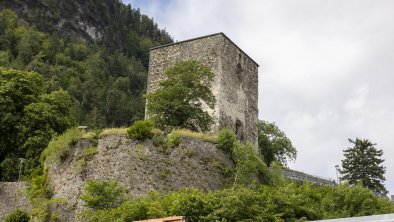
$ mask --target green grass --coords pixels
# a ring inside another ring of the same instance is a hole
[[[60,163],[67,157],[67,153],[72,145],[75,145],[82,136],[83,134],[82,130],[75,128],[73,128],[66,131],[66,132],[59,136],[53,138],[49,143],[47,147],[42,153],[40,158],[40,162],[43,163],[53,164],[54,163]]]
[[[201,139],[202,140],[211,142],[216,143],[217,137],[217,135],[206,134],[204,133],[196,132],[186,129],[175,129],[171,132],[176,133],[181,136],[189,137],[197,139]]]
[[[84,132],[81,137],[81,139],[93,139],[95,137],[96,133],[93,131],[87,131],[89,132]]]
[[[127,133],[127,128],[107,128],[109,129],[105,129],[101,132],[100,136],[107,135],[126,135]]]

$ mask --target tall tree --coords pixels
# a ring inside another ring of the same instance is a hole
[[[42,150],[46,147],[52,136],[63,132],[68,128],[76,124],[71,112],[72,102],[70,97],[67,92],[60,90],[47,94],[43,94],[43,80],[42,76],[34,72],[29,72],[12,69],[0,68],[0,179],[8,181],[16,180],[18,175],[18,166],[19,162],[18,158],[25,158],[24,172],[27,176],[33,168],[38,165],[38,159]]]
[[[184,61],[176,64],[165,71],[166,79],[161,81],[157,90],[146,95],[148,102],[148,112],[152,117],[156,125],[160,127],[174,127],[185,128],[196,131],[208,131],[210,126],[213,122],[212,117],[202,108],[205,103],[209,108],[213,109],[216,101],[214,96],[210,88],[212,84],[214,75],[210,68],[196,61]]]
[[[383,195],[387,194],[387,190],[384,186],[385,176],[384,178],[385,171],[385,167],[381,164],[385,161],[382,159],[383,151],[375,148],[375,144],[370,141],[366,139],[360,139],[356,138],[356,140],[349,139],[349,142],[354,145],[343,151],[345,159],[342,161],[341,180],[347,181],[350,184],[354,184],[361,183],[372,191],[378,195]]]
[[[283,165],[287,165],[288,161],[295,161],[297,154],[297,150],[293,145],[290,140],[285,134],[285,133],[278,128],[275,123],[271,123],[263,120],[259,120],[258,127],[258,139],[259,149],[260,153],[268,167],[273,161],[276,161]]]

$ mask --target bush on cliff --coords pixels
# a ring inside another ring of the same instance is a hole
[[[30,216],[29,216],[28,212],[25,211],[18,208],[18,209],[13,210],[12,212],[5,217],[4,222],[28,222],[30,220]]]
[[[219,135],[216,142],[217,142],[217,146],[218,148],[231,153],[233,145],[236,141],[236,135],[229,130],[225,128],[223,128],[219,133]]]
[[[117,207],[124,201],[124,196],[125,190],[119,185],[117,181],[88,181],[86,184],[86,192],[80,198],[85,202],[86,206],[95,210],[99,210],[110,209]]]
[[[127,130],[127,134],[129,138],[141,140],[148,139],[152,138],[153,134],[152,132],[153,128],[153,122],[149,120],[141,120],[134,122]]]

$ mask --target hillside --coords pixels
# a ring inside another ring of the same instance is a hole
[[[74,114],[78,124],[85,125],[95,128],[110,126],[125,126],[130,124],[131,120],[143,117],[144,105],[141,95],[145,90],[146,74],[150,47],[172,42],[171,38],[165,30],[159,29],[157,24],[150,18],[116,0],[84,1],[49,0],[25,1],[0,1],[0,9],[5,10],[1,13],[0,36],[0,66],[36,71],[44,76],[46,89],[50,92],[61,88],[67,91],[71,96],[74,102]],[[16,18],[10,9],[16,13]]]
[[[19,17],[35,27],[40,31],[63,38],[75,40],[82,40],[93,43],[102,43],[113,50],[118,49],[123,52],[128,53],[136,53],[132,51],[138,51],[138,45],[133,45],[133,38],[137,38],[142,36],[150,40],[155,44],[160,44],[171,43],[172,39],[166,31],[158,28],[158,25],[149,17],[140,13],[139,9],[134,9],[129,5],[124,5],[120,0],[75,0],[71,1],[63,0],[29,0],[25,1],[17,0],[6,0],[0,2],[0,9],[11,9],[15,11]]]
[[[149,51],[150,47],[173,42],[166,31],[159,28],[153,20],[117,0],[99,0],[91,1],[75,0],[71,1],[61,0],[30,0],[26,1],[12,0],[0,1],[0,93],[1,120],[0,135],[0,181],[15,181],[18,177],[18,171],[14,166],[19,164],[19,158],[26,158],[22,174],[28,179],[32,171],[37,165],[41,151],[45,148],[51,137],[62,132],[70,126],[86,125],[91,129],[98,129],[108,127],[129,126],[134,120],[143,118],[145,102],[142,96],[145,92]]]

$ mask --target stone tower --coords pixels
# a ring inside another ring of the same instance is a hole
[[[245,53],[236,45],[223,33],[219,33],[152,48],[150,52],[147,93],[151,92],[157,89],[159,81],[163,79],[165,70],[178,62],[188,60],[196,60],[211,68],[215,75],[212,90],[217,102],[214,109],[205,108],[214,119],[214,123],[211,128],[211,133],[217,133],[220,129],[227,128],[236,133],[239,139],[250,141],[257,150],[258,98],[258,64]]]

